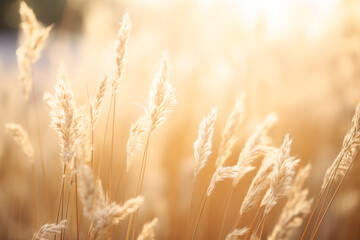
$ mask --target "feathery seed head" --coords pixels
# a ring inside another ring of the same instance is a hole
[[[234,107],[228,118],[224,129],[222,135],[222,140],[219,149],[218,156],[216,160],[216,166],[217,168],[222,166],[230,155],[232,149],[238,138],[239,134],[239,130],[242,123],[244,119],[244,106],[245,94],[242,94],[240,98],[236,100],[236,102]]]
[[[153,81],[153,87],[150,92],[150,97],[148,111],[150,123],[150,132],[153,132],[158,126],[164,122],[169,112],[172,110],[176,103],[175,96],[175,90],[169,82],[168,83],[169,77],[169,60],[167,52],[164,52],[159,73],[155,77]]]
[[[95,98],[95,101],[90,104],[90,113],[92,125],[93,130],[94,129],[100,114],[102,107],[104,103],[104,99],[107,83],[108,79],[108,75],[105,75],[102,79],[98,84],[97,90]]]
[[[226,236],[225,240],[238,240],[240,237],[245,235],[249,230],[249,228],[245,227],[240,229],[235,229]]]
[[[55,236],[53,235],[61,232],[61,230],[65,229],[67,220],[63,220],[57,224],[53,223],[51,224],[46,224],[41,227],[38,232],[34,233],[32,240],[43,240],[50,239]]]
[[[206,195],[209,197],[212,193],[214,191],[215,185],[216,183],[224,180],[229,178],[231,179],[235,177],[240,174],[244,174],[254,169],[254,167],[250,166],[248,166],[244,168],[239,168],[236,164],[235,166],[229,167],[219,167],[214,173],[208,188],[207,191]]]
[[[35,15],[31,8],[28,7],[26,3],[22,1],[19,9],[21,20],[20,26],[24,35],[24,41],[22,45],[16,51],[20,73],[19,77],[21,82],[26,100],[28,100],[29,93],[32,87],[33,82],[31,73],[33,65],[39,57],[40,53],[44,46],[52,27],[43,28],[37,20]]]
[[[6,130],[10,133],[11,133],[14,138],[14,139],[22,148],[25,154],[29,159],[32,164],[34,161],[34,151],[29,139],[27,133],[19,124],[9,123],[5,125]]]
[[[126,146],[126,150],[127,168],[126,167],[127,172],[129,171],[132,161],[135,156],[136,152],[140,150],[141,144],[141,138],[144,133],[148,130],[148,120],[145,118],[140,118],[138,121],[131,125],[131,127],[128,141]]]
[[[271,177],[270,188],[264,197],[262,201],[261,205],[265,205],[265,214],[267,214],[277,202],[277,200],[283,196],[285,196],[290,188],[295,170],[294,170],[299,161],[290,155],[290,148],[292,141],[289,136],[289,134],[286,134],[282,145],[279,150],[278,154],[274,163],[273,171]]]
[[[198,138],[194,143],[194,155],[195,159],[194,174],[194,181],[196,181],[196,178],[200,171],[206,164],[210,154],[211,154],[212,144],[212,139],[214,132],[214,126],[217,116],[217,107],[214,107],[206,118],[203,119],[200,125],[198,136]]]
[[[354,160],[359,150],[360,146],[360,102],[357,107],[351,123],[351,128],[344,138],[342,148],[336,158],[332,164],[328,169],[324,177],[321,189],[323,191],[331,180],[332,179],[337,180],[344,176],[347,170],[350,166]]]
[[[159,219],[155,218],[153,220],[147,223],[145,223],[139,236],[138,236],[137,240],[155,240],[155,227]]]
[[[294,229],[300,227],[305,217],[311,212],[312,199],[307,199],[308,189],[304,189],[304,185],[305,181],[309,174],[310,168],[310,163],[302,169],[300,169],[293,182],[292,187],[287,195],[287,201],[277,222],[273,230],[268,239],[278,239],[282,240],[289,239]]]
[[[129,15],[128,11],[126,11],[124,15],[122,20],[120,29],[118,33],[117,40],[115,44],[116,50],[116,74],[112,81],[113,94],[114,93],[116,93],[118,89],[124,73],[125,69],[126,57],[131,28],[132,24]]]
[[[256,205],[260,200],[261,193],[265,190],[268,185],[269,179],[269,175],[271,172],[273,168],[272,168],[277,155],[278,149],[276,149],[271,152],[267,153],[267,154],[263,160],[260,168],[255,176],[253,180],[243,201],[240,211],[240,215],[242,215]]]

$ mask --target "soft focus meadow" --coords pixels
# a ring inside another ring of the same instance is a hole
[[[31,0],[25,1],[8,0],[1,2],[0,37],[0,157],[0,239],[281,239],[360,239],[360,187],[358,150],[360,142],[360,0],[257,0],[249,1],[223,0],[132,0],[75,0],[59,1]]]

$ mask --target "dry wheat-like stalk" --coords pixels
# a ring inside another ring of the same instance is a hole
[[[126,153],[127,165],[126,169],[128,173],[129,170],[132,162],[134,157],[135,157],[136,152],[140,150],[141,146],[141,138],[142,136],[148,128],[148,123],[147,119],[143,118],[141,118],[133,124],[131,125],[130,132],[128,140],[126,147]]]
[[[249,165],[256,159],[265,156],[270,153],[274,152],[276,149],[276,148],[268,146],[259,146],[253,149],[252,149],[248,159],[244,162],[240,164],[239,163],[237,164],[240,168],[244,168],[248,166],[252,166],[253,165]],[[232,184],[233,188],[235,188],[241,179],[245,174],[241,175],[239,175],[233,179],[233,183]]]
[[[61,147],[61,151],[60,155],[63,162],[67,164],[71,164],[74,159],[77,149],[78,151],[79,144],[83,144],[84,124],[83,116],[77,108],[74,99],[73,94],[67,74],[64,67],[60,67],[56,86],[55,91],[55,103],[52,107],[50,114],[52,120],[51,125],[59,135],[59,142]]]
[[[282,146],[281,146],[274,162],[273,171],[270,178],[271,180],[269,189],[265,195],[262,201],[261,206],[265,206],[264,214],[266,215],[277,203],[278,199],[287,194],[289,189],[290,189],[295,171],[294,169],[299,161],[294,157],[290,156],[290,148],[292,141],[289,136],[289,134],[286,134]]]
[[[216,182],[217,183],[224,180],[229,178],[231,179],[235,177],[240,174],[242,174],[242,175],[254,169],[254,167],[250,166],[244,167],[246,168],[241,168],[236,165],[235,166],[229,167],[219,167],[214,173],[208,188],[207,191],[206,195],[209,197],[212,193],[214,190]]]
[[[240,167],[250,166],[254,160],[262,156],[264,156],[268,153],[273,151],[274,149],[271,147],[264,146],[267,144],[267,138],[266,134],[271,127],[277,120],[277,116],[275,114],[271,114],[266,117],[263,123],[259,125],[253,133],[247,140],[244,147],[239,156],[237,164]],[[233,187],[235,188],[238,183],[243,176],[240,175],[233,179]]]
[[[352,119],[351,128],[344,138],[342,147],[338,155],[332,164],[328,169],[325,174],[321,189],[323,191],[328,184],[331,179],[339,180],[345,173],[354,160],[360,147],[360,104],[358,104],[354,115]]]
[[[172,110],[176,103],[175,96],[175,90],[169,82],[169,58],[167,52],[164,52],[161,63],[160,71],[155,77],[153,81],[153,87],[150,91],[150,96],[148,110],[148,115],[150,123],[150,132],[153,132],[158,126],[164,122],[169,112]]]
[[[116,74],[114,78],[112,80],[112,85],[113,93],[116,93],[120,85],[120,82],[123,76],[124,70],[125,72],[126,54],[127,54],[128,42],[130,35],[131,28],[132,24],[129,15],[130,14],[126,11],[124,15],[122,20],[120,29],[118,33],[117,40],[115,44],[116,52]]]
[[[243,95],[238,99],[237,99],[234,107],[228,118],[224,129],[222,133],[222,140],[219,149],[218,156],[216,160],[216,166],[217,168],[223,166],[223,165],[228,157],[230,156],[232,148],[236,142],[238,138],[239,134],[239,129],[244,119],[244,106],[245,94],[241,94]]]
[[[54,223],[50,224],[46,224],[41,227],[38,232],[34,233],[32,240],[49,240],[54,238],[54,234],[59,234],[66,226],[66,220],[62,220],[57,224]]]
[[[290,237],[293,232],[293,230],[301,225],[305,217],[310,213],[313,199],[307,199],[308,193],[309,193],[308,189],[304,189],[304,184],[309,174],[310,170],[310,163],[304,167],[305,168],[300,169],[294,180],[292,187],[289,191],[287,197],[287,201],[277,222],[272,232],[268,238],[269,240],[273,240],[277,239],[282,240],[290,239]]]
[[[32,66],[40,56],[40,52],[43,48],[47,39],[52,26],[44,28],[37,20],[35,15],[32,9],[28,7],[24,1],[20,2],[20,6],[19,13],[20,11],[21,22],[20,26],[23,32],[24,36],[24,41],[22,45],[18,49],[16,53],[17,55],[18,63],[20,71],[20,80],[22,84],[24,94],[26,99],[28,99],[29,93],[32,87]]]
[[[240,209],[240,215],[242,215],[253,207],[260,201],[261,193],[267,188],[269,180],[269,174],[271,173],[274,160],[275,160],[276,152],[279,150],[273,150],[273,152],[268,153],[263,160],[260,168],[255,176],[253,180],[243,201],[242,205]]]
[[[127,200],[123,206],[118,205],[114,202],[109,203],[107,198],[104,195],[103,190],[101,185],[101,181],[98,181],[98,186],[95,185],[93,175],[91,169],[87,165],[83,164],[79,166],[79,196],[83,204],[84,211],[84,215],[92,221],[91,226],[91,239],[105,239],[110,230],[112,225],[117,224],[127,216],[137,210],[143,202],[144,198],[141,196]]]
[[[249,138],[248,138],[242,151],[239,156],[237,165],[248,165],[252,160],[253,151],[260,145],[261,146],[266,145],[267,143],[267,137],[266,135],[268,131],[273,125],[277,120],[277,116],[275,114],[271,114],[266,117],[266,118],[263,123],[259,125]]]
[[[245,235],[248,232],[249,228],[245,227],[240,229],[235,229],[226,236],[225,240],[236,240],[240,239],[240,237]]]
[[[153,220],[147,223],[145,223],[143,227],[141,232],[138,237],[137,240],[155,240],[155,227],[159,219],[155,218]]]
[[[93,228],[92,229],[92,238],[97,240],[100,239],[106,239],[107,235],[112,227],[110,226],[117,224],[127,216],[135,211],[140,207],[143,202],[144,198],[141,196],[137,196],[139,197],[129,199],[123,206],[119,206],[119,205],[113,202],[109,204],[107,204],[103,207],[95,210],[92,223]]]
[[[92,218],[93,214],[93,210],[104,207],[106,203],[106,199],[104,195],[100,179],[98,182],[98,186],[95,186],[92,172],[90,168],[85,164],[81,164],[78,169],[79,173],[79,184],[78,193],[81,200],[83,204],[83,214],[90,219]]]
[[[29,159],[32,164],[34,161],[34,152],[33,147],[30,142],[27,132],[21,127],[21,125],[13,123],[9,123],[5,125],[6,130],[10,133],[11,133],[14,138],[14,139],[22,148],[25,154]]]
[[[93,130],[95,127],[104,103],[104,99],[107,83],[108,79],[108,75],[105,75],[102,79],[98,84],[97,90],[94,102],[93,101],[90,105],[90,111],[91,123]]]
[[[194,147],[193,145],[194,151],[195,162],[194,171],[194,183],[196,180],[197,176],[201,170],[206,164],[210,154],[212,153],[212,139],[214,132],[214,124],[216,120],[217,116],[217,109],[216,107],[211,110],[211,111],[208,116],[203,119],[201,123],[199,129],[198,138],[194,143]]]

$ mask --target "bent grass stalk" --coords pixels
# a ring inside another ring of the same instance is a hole
[[[70,200],[71,196],[72,188],[71,186],[69,189],[67,201],[66,205],[65,218],[66,220],[68,216],[68,212],[70,203]],[[64,229],[60,230],[63,232],[63,236],[65,237],[66,229],[65,227]],[[71,230],[69,234],[71,235]]]
[[[96,180],[98,183],[99,179],[102,165],[102,161],[105,153],[105,145],[106,141],[107,133],[110,117],[112,104],[113,102],[113,95],[111,95],[110,104],[108,113],[107,118],[105,129],[103,141],[102,146],[102,152],[100,156],[100,160],[99,161],[97,175]],[[97,184],[96,185],[97,187]]]
[[[76,210],[76,220],[77,236],[77,240],[79,240],[79,235],[80,231],[79,226],[79,218],[78,201],[78,190],[77,173],[77,160],[75,157],[74,161],[75,175],[75,194]]]
[[[109,183],[109,200],[111,203],[112,189],[112,171],[113,155],[114,137],[115,128],[116,108],[116,91],[114,94],[113,116],[112,121],[112,130],[111,143],[110,158],[109,173],[109,179],[108,177]]]
[[[61,208],[63,202],[64,192],[64,180],[66,172],[66,164],[64,164],[63,170],[62,181],[60,191],[59,202],[58,207],[56,220],[56,224],[60,223],[59,222],[60,211],[62,211]],[[56,235],[55,233],[54,240],[56,240]]]
[[[143,169],[145,160],[147,156],[147,154],[150,138],[150,132],[149,132],[146,143],[144,150],[143,158],[142,161],[139,175],[135,192],[135,197],[137,196],[139,191],[138,192],[140,181],[141,181]],[[129,222],[126,236],[126,240],[128,240],[132,224],[133,216],[133,212],[130,217],[130,218]]]
[[[199,216],[197,219],[195,226],[195,228],[191,239],[194,240],[198,227],[201,217],[203,213],[204,208],[206,204],[208,197],[206,194],[205,198],[204,202],[203,202]]]
[[[135,197],[142,193],[142,190],[145,173],[147,160],[148,151],[150,142],[151,132],[152,131],[149,131],[148,136],[146,142],[144,154],[142,168],[141,167],[142,172],[140,173],[139,178],[141,175],[141,179],[138,183],[140,182],[140,188],[138,193],[137,191]],[[134,240],[135,236],[137,220],[138,216],[138,212],[139,210],[138,208],[135,212],[135,217],[133,231],[132,236],[132,240]]]
[[[346,171],[340,182],[337,187],[328,204],[319,222],[315,228],[311,236],[311,239],[314,239],[322,222],[328,211],[335,197],[343,182],[345,178],[353,163],[353,160],[350,165]]]
[[[46,205],[48,220],[50,223],[51,219],[51,210],[49,196],[47,181],[47,177],[45,168],[44,157],[43,145],[40,130],[40,121],[38,107],[38,103],[36,93],[36,86],[34,82],[33,84],[33,88],[32,95],[34,103],[35,112],[36,124],[37,140],[38,142],[39,152],[41,167],[43,183],[44,192]],[[29,107],[29,101],[28,103],[28,109]]]
[[[317,208],[321,201],[325,191],[328,187],[331,188],[333,181],[335,178],[336,172],[344,156],[345,151],[342,151],[340,157],[341,160],[338,162],[337,166],[330,176],[330,180],[325,184],[325,186],[320,192],[317,197],[316,203],[314,208],[313,209],[305,227],[305,228],[301,237],[301,240],[304,240],[306,234],[312,219],[317,209]],[[324,203],[326,200],[325,198]],[[314,227],[316,227],[315,225]]]
[[[196,182],[196,179],[195,182],[193,181],[191,193],[190,198],[190,202],[189,209],[186,220],[185,237],[185,239],[187,239],[189,228],[191,225],[190,221],[191,219],[191,214],[193,207],[192,208],[193,204],[193,194]],[[194,177],[193,178],[194,180]]]
[[[32,174],[33,180],[34,194],[35,210],[35,226],[37,230],[39,226],[39,219],[38,212],[39,214],[38,199],[38,193],[37,186],[36,175],[35,170],[34,163],[31,163]]]
[[[222,235],[223,230],[227,216],[228,211],[230,204],[234,189],[235,188],[232,188],[230,194],[227,195],[226,200],[227,198],[226,202],[225,211],[224,210],[225,215],[222,218],[221,225],[219,233],[218,238],[220,240]]]
[[[330,193],[332,186],[334,183],[337,171],[342,161],[344,156],[342,156],[340,161],[338,163],[336,168],[331,176],[331,181],[328,188],[327,189],[325,197],[323,203],[319,212],[316,220],[314,225],[314,229],[316,229],[318,224],[319,224],[320,217],[324,208]],[[312,237],[313,233],[313,231],[311,235]],[[345,150],[344,152],[346,152]],[[325,189],[324,190],[325,192]]]

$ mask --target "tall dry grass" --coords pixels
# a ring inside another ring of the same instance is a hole
[[[327,239],[357,239],[360,235],[358,212],[359,203],[357,154],[360,144],[360,94],[352,89],[358,85],[356,65],[358,56],[356,23],[350,17],[352,3],[339,3],[337,12],[343,14],[340,24],[312,43],[300,43],[286,35],[278,39],[267,36],[261,17],[253,34],[254,40],[235,34],[241,28],[222,17],[220,23],[229,29],[217,27],[211,15],[214,11],[226,17],[226,4],[201,12],[196,6],[188,13],[187,24],[179,23],[175,32],[173,24],[177,17],[156,8],[159,14],[173,20],[168,23],[156,18],[174,37],[157,45],[158,38],[145,30],[153,26],[148,15],[129,3],[129,9],[103,1],[89,4],[82,14],[84,18],[84,37],[76,48],[76,54],[63,50],[69,42],[57,26],[42,26],[32,9],[23,1],[19,5],[21,39],[17,52],[17,70],[0,70],[10,76],[18,76],[20,86],[0,81],[4,116],[0,119],[6,132],[0,137],[0,202],[6,209],[0,215],[0,238],[5,239],[160,239]],[[195,38],[202,35],[195,30],[202,24],[193,20],[201,14],[213,24],[208,42]],[[120,25],[102,29],[100,37],[93,19],[120,20]],[[326,56],[312,53],[317,46],[335,44]],[[167,7],[186,11],[191,3],[178,3]],[[112,14],[111,6],[124,12],[123,18]],[[211,49],[212,43],[224,41],[220,49]],[[189,42],[183,34],[191,31],[195,37]],[[218,75],[235,81],[213,81]],[[46,72],[39,64],[48,63],[50,71]],[[311,85],[301,82],[304,75]],[[239,73],[246,80],[237,82]],[[160,61],[160,68],[150,83]],[[221,31],[222,38],[216,35],[216,30]],[[332,83],[323,79],[333,78]],[[328,36],[334,37],[328,44]]]

